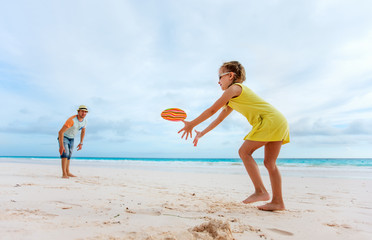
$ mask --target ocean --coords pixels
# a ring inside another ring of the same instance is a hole
[[[79,166],[85,166],[105,168],[123,168],[151,170],[168,171],[197,172],[204,173],[239,174],[247,174],[242,161],[238,158],[116,158],[84,157],[71,158],[71,169],[74,165]],[[327,178],[339,178],[372,179],[372,158],[278,158],[277,164],[283,176]],[[3,162],[39,164],[56,165],[60,166],[60,159],[57,157],[38,157],[28,156],[16,157],[12,156],[10,157],[4,156],[0,158],[0,164]],[[256,160],[263,175],[268,175],[263,163],[263,159],[257,158]]]

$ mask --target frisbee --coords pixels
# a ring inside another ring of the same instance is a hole
[[[182,109],[176,108],[169,108],[163,111],[162,110],[161,116],[163,119],[171,121],[179,121],[183,120],[187,117],[186,113]]]

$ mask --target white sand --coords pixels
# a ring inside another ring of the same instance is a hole
[[[84,166],[75,166],[73,161],[70,168],[77,178],[62,179],[59,165],[49,165],[0,162],[0,239],[159,239],[309,239],[372,239],[372,180],[344,179],[283,177],[284,194],[287,211],[272,213],[257,210],[254,206],[259,204],[247,205],[241,203],[252,191],[252,185],[248,175],[233,175],[225,174],[151,171],[147,170],[103,168]],[[265,185],[269,186],[268,177],[264,176]]]

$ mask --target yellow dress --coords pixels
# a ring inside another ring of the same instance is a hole
[[[290,140],[289,135],[289,127],[286,118],[276,109],[270,104],[266,102],[247,87],[239,83],[234,83],[242,87],[242,93],[237,97],[233,98],[228,102],[228,106],[237,111],[247,118],[248,122],[252,125],[252,129],[249,134],[245,136],[244,140],[259,141],[266,142],[279,141],[283,141],[283,144],[289,143]]]

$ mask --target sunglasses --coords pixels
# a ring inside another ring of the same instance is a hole
[[[220,79],[224,76],[232,72],[226,72],[224,73],[223,73],[219,75],[219,79]]]

